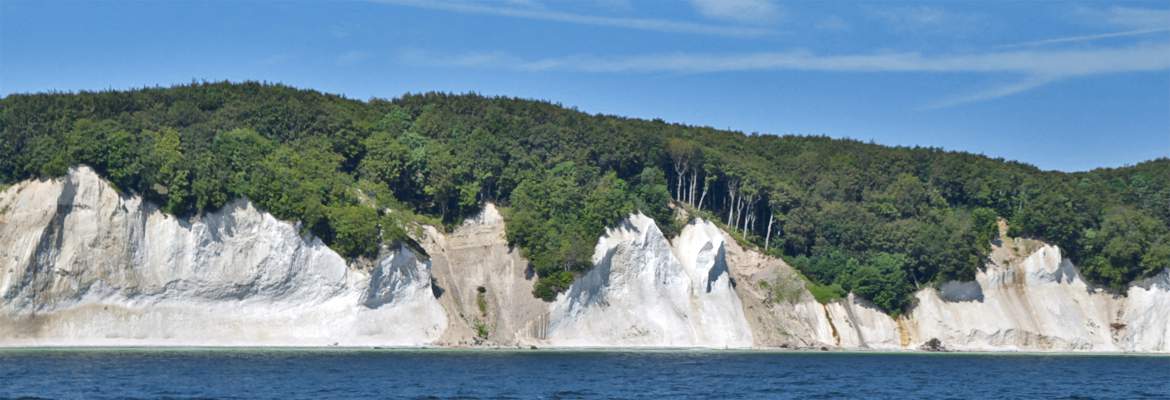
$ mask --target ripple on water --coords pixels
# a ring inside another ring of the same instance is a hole
[[[485,398],[523,399],[542,398],[827,398],[854,397],[877,398],[1083,398],[1106,399],[1163,398],[1170,394],[1170,357],[955,354],[951,355],[706,352],[430,351],[341,351],[234,349],[235,350],[60,350],[48,351],[0,350],[0,398],[109,399],[141,398],[214,399]]]

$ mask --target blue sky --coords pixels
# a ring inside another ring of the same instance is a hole
[[[364,99],[435,90],[546,99],[589,112],[633,116],[771,134],[822,134],[887,144],[934,146],[1023,161],[1045,168],[1070,171],[1124,165],[1170,155],[1170,7],[1161,2],[960,1],[913,2],[871,1],[860,3],[750,0],[637,1],[631,0],[385,1],[185,1],[141,2],[0,0],[0,94],[170,85],[198,80],[259,80],[284,83]]]

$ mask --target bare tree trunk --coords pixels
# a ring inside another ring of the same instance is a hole
[[[738,186],[738,183],[729,180],[728,185],[729,197],[728,212],[728,216],[727,225],[732,226],[734,231],[733,219],[734,220],[736,200],[736,190]]]
[[[745,203],[745,208],[747,212],[744,217],[743,226],[742,232],[743,231],[746,239],[748,232],[748,225],[752,215],[753,215],[752,211],[754,195],[753,196],[748,198],[748,199]]]
[[[737,202],[736,211],[735,226],[732,227],[734,232],[738,227],[739,223],[743,218],[743,204],[744,206],[743,196],[740,196]]]
[[[772,228],[774,220],[774,211],[771,211],[769,217],[765,241],[765,254],[769,249],[770,241],[770,237],[772,232]]]
[[[731,226],[734,217],[735,211],[735,193],[731,191],[730,195],[730,199],[728,209],[728,218],[727,225]]]
[[[703,202],[708,191],[708,186],[706,182],[706,180],[704,180],[703,188],[702,190],[702,194],[696,207],[697,209],[701,210]]]
[[[751,198],[751,204],[748,208],[748,216],[751,220],[751,222],[748,222],[748,232],[756,232],[756,204],[759,200],[759,196],[754,194]]]
[[[753,214],[752,211],[752,206],[753,198],[749,196],[744,203],[744,208],[743,225],[741,230],[746,238],[749,232],[748,228],[749,222]]]
[[[754,215],[753,211],[754,205],[754,195],[745,202],[745,206],[747,213],[744,218],[743,228],[742,230],[746,238],[748,232],[748,226],[750,218]]]
[[[746,237],[747,233],[746,230],[746,223],[750,215],[750,210],[748,206],[750,202],[750,197],[742,196],[744,200],[741,202],[742,204],[740,208],[740,216],[739,231]]]

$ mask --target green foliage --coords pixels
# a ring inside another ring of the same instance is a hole
[[[592,167],[582,167],[572,162],[563,162],[546,172],[536,171],[532,178],[525,180],[512,192],[511,201],[512,207],[508,215],[507,236],[510,243],[521,247],[539,278],[534,290],[536,296],[549,301],[569,287],[575,274],[586,271],[591,267],[594,244],[607,227],[616,225],[633,212],[641,210],[659,219],[661,226],[673,227],[666,203],[669,198],[662,183],[660,171],[649,167],[640,173],[633,188],[612,171],[601,175]]]
[[[863,257],[850,256],[841,251],[834,251],[827,254],[811,257],[799,256],[793,262],[814,284],[807,285],[816,298],[823,303],[831,299],[843,297],[845,293],[852,292],[871,301],[880,308],[888,312],[896,314],[908,308],[914,287],[910,283],[906,272],[910,267],[908,258],[903,254],[877,253]],[[815,282],[829,282],[824,284]]]
[[[583,113],[546,102],[433,93],[364,102],[284,86],[247,83],[206,83],[126,91],[8,95],[0,101],[0,184],[64,175],[70,167],[86,163],[125,192],[141,194],[171,213],[189,215],[216,209],[241,196],[281,218],[299,221],[304,232],[314,234],[347,257],[372,257],[384,241],[407,241],[418,223],[450,226],[479,211],[482,202],[495,201],[507,209],[508,240],[528,256],[537,277],[534,294],[551,300],[589,267],[596,238],[631,212],[640,211],[654,218],[668,238],[679,232],[671,201],[719,221],[736,238],[788,258],[810,279],[805,286],[822,302],[851,291],[894,313],[909,307],[911,289],[953,279],[972,279],[985,260],[1000,217],[1009,220],[1013,235],[1039,238],[1059,245],[1093,282],[1117,288],[1167,268],[1170,252],[1170,160],[1161,159],[1129,167],[1077,173],[1045,172],[1024,164],[929,148],[888,147],[823,137],[752,135],[706,128]]]
[[[1013,236],[1035,236],[1058,245],[1065,249],[1078,249],[1081,236],[1089,226],[1091,213],[1086,204],[1081,202],[1073,195],[1068,187],[1056,186],[1049,186],[1040,191],[1038,195],[1027,199],[1027,204],[1022,207],[1012,222]]]
[[[377,212],[372,208],[365,206],[356,205],[328,208],[328,214],[329,225],[332,230],[331,246],[340,253],[352,256],[361,256],[372,258],[377,256],[380,231]]]
[[[797,303],[801,298],[806,287],[804,280],[794,276],[781,276],[777,277],[771,281],[763,280],[759,281],[759,286],[766,291],[767,295],[765,302],[769,304],[782,303]]]
[[[212,143],[212,152],[218,164],[218,170],[216,174],[223,178],[224,189],[229,193],[240,194],[248,193],[252,188],[252,182],[250,182],[256,168],[265,156],[273,152],[276,146],[273,142],[250,129],[235,129],[216,136]]]
[[[476,299],[476,303],[481,315],[487,316],[487,303],[485,294],[486,292],[486,288],[482,286],[477,287]]]
[[[536,172],[536,176],[521,183],[512,193],[512,206],[509,216],[507,236],[510,243],[520,246],[539,277],[534,292],[540,298],[551,301],[556,294],[568,288],[575,273],[583,272],[591,266],[593,244],[606,228],[615,224],[634,210],[636,201],[627,184],[612,172],[595,179],[596,171],[589,167],[579,167],[571,162],[563,162],[547,172]]]
[[[847,293],[839,284],[822,285],[809,281],[804,286],[817,301],[822,304],[826,304],[835,300],[844,298]]]
[[[585,207],[583,217],[587,225],[594,227],[602,227],[611,226],[619,222],[635,209],[636,202],[625,181],[621,180],[614,172],[609,172],[600,178],[586,196],[585,201]]]
[[[534,285],[533,295],[536,297],[546,301],[551,301],[555,300],[558,294],[568,289],[573,281],[575,275],[570,271],[558,271],[546,269],[543,275],[542,274]]]
[[[155,196],[151,199],[161,202],[165,211],[176,214],[185,212],[187,208],[186,202],[190,195],[189,171],[185,164],[182,152],[179,132],[170,128],[159,131],[143,131],[143,179],[147,188],[146,194]]]
[[[122,190],[136,190],[141,180],[142,167],[137,139],[112,121],[106,120],[97,122],[87,119],[81,119],[76,122],[71,130],[65,133],[64,139],[67,155],[52,158],[57,162],[63,158],[82,163],[88,163]]]
[[[1107,285],[1120,292],[1128,282],[1151,276],[1170,267],[1170,229],[1164,224],[1147,214],[1125,207],[1118,207],[1107,211],[1099,230],[1089,230],[1084,236],[1085,248],[1096,255],[1085,262],[1081,271],[1089,278]]]
[[[388,187],[403,187],[409,178],[406,167],[410,150],[399,138],[390,132],[378,131],[373,133],[363,141],[363,146],[368,150],[359,165],[359,175],[364,178]]]
[[[488,325],[482,321],[477,318],[474,320],[473,327],[475,331],[477,340],[485,340],[489,337],[490,331]]]
[[[909,307],[911,296],[914,288],[907,280],[905,274],[905,268],[908,262],[905,256],[900,254],[877,253],[864,261],[860,266],[849,271],[844,281],[843,288],[871,301],[878,307],[891,313],[895,316]]]
[[[972,227],[976,240],[976,245],[982,246],[982,244],[989,243],[997,237],[999,229],[998,224],[998,218],[994,210],[987,208],[980,207],[972,211],[971,215]]]
[[[671,198],[664,174],[661,169],[654,167],[645,167],[634,179],[634,199],[637,209],[655,220],[666,237],[672,237],[677,235],[681,229],[679,222],[673,218],[673,211],[669,206]]]

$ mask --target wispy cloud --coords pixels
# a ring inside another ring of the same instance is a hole
[[[671,33],[680,33],[746,37],[761,36],[771,34],[772,30],[756,27],[714,25],[662,19],[598,16],[551,10],[543,7],[530,7],[501,4],[491,4],[455,1],[393,0],[369,0],[378,3],[458,13],[485,15],[577,24]]]
[[[722,54],[716,53],[671,53],[623,56],[580,55],[526,60],[498,52],[474,53],[452,56],[413,52],[402,53],[405,61],[435,65],[489,67],[528,71],[572,71],[602,73],[632,72],[637,73],[661,72],[702,73],[773,70],[806,70],[852,72],[1001,72],[1053,76],[1071,76],[1115,72],[1164,70],[1170,68],[1170,42],[1116,48],[1034,51],[1010,51],[972,54],[926,55],[918,53],[896,53],[821,55],[805,51],[743,53]]]
[[[929,103],[925,106],[920,108],[925,110],[945,108],[963,104],[984,101],[1012,95],[1025,92],[1051,83],[1059,78],[1043,76],[1033,76],[1020,81],[997,86],[971,93],[953,96]]]
[[[708,18],[727,20],[739,22],[759,24],[773,22],[779,19],[782,13],[779,7],[770,0],[691,0],[691,3],[698,13]]]
[[[1064,37],[1024,42],[998,46],[998,48],[1010,48],[1031,47],[1058,44],[1085,42],[1124,37],[1148,35],[1160,33],[1170,32],[1170,28],[1157,28],[1153,29],[1148,29],[1118,32]]]
[[[1106,26],[1116,29],[1126,29],[1121,31],[1076,35],[1020,42],[998,46],[999,49],[1030,47],[1088,42],[1120,38],[1160,34],[1170,32],[1170,9],[1154,9],[1125,7],[1097,8],[1079,7],[1072,13],[1079,22],[1097,26]]]
[[[1021,82],[943,101],[935,106],[947,106],[1001,97],[1023,92],[1055,81],[1083,76],[1126,72],[1161,71],[1170,69],[1170,43],[1136,45],[1127,47],[1068,50],[1023,50],[968,54],[926,55],[918,53],[897,53],[822,55],[804,51],[743,53],[735,54],[699,53],[675,53],[617,56],[578,55],[536,59],[525,59],[501,52],[471,53],[455,55],[440,55],[410,50],[399,55],[407,63],[437,66],[481,67],[533,72],[538,71],[563,71],[597,73],[711,73],[757,71],[802,71],[898,73],[997,73],[1018,75],[1023,78]]]

